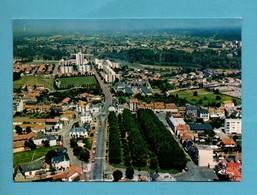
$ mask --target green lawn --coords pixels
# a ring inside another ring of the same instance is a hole
[[[59,78],[59,81],[61,81],[61,87],[67,87],[71,85],[78,86],[84,85],[87,84],[96,84],[97,82],[94,76],[84,76],[82,77],[73,77],[63,78]]]
[[[38,148],[35,150],[31,150],[17,153],[13,154],[13,167],[16,167],[18,164],[26,162],[30,162],[42,157],[46,155],[49,150],[53,150],[58,148],[60,146],[54,146],[50,147],[42,147]]]
[[[234,99],[238,102],[236,103],[239,104],[241,103],[241,100],[237,98],[232,97],[227,95],[221,94],[214,94],[214,93],[203,90],[199,89],[201,90],[194,90],[178,91],[170,93],[173,95],[178,95],[180,99],[181,98],[186,98],[187,101],[191,104],[193,104],[201,106],[206,106],[210,103],[214,102],[217,103],[226,100],[230,100]],[[197,91],[198,95],[197,96],[193,96],[194,91]],[[221,100],[216,100],[216,97],[219,96],[221,97]],[[199,104],[199,100],[202,100],[202,104]]]
[[[30,85],[32,86],[36,84],[43,84],[45,88],[50,88],[48,89],[53,90],[53,86],[54,78],[46,78],[42,76],[23,76],[18,80],[14,81],[14,88],[19,88],[23,86],[24,85]]]

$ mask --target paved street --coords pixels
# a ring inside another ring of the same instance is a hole
[[[76,156],[73,155],[73,151],[71,147],[70,146],[70,142],[69,131],[72,127],[72,126],[74,123],[79,121],[79,118],[75,118],[77,119],[70,121],[70,123],[66,126],[65,126],[61,132],[61,133],[63,140],[63,145],[66,149],[67,147],[67,152],[69,156],[71,165],[76,165],[80,167],[82,167],[82,164],[83,164],[83,169],[86,170],[87,168],[87,167],[86,163],[83,163],[81,162],[83,161],[78,160]]]
[[[102,114],[101,114],[97,117],[98,123],[99,124],[97,130],[96,128],[97,134],[96,145],[95,162],[92,163],[92,179],[95,181],[103,181],[104,166],[105,158],[105,153],[106,147],[105,149],[106,137],[106,122],[108,115],[108,109],[109,107],[112,103],[112,96],[110,91],[108,87],[101,79],[96,71],[94,67],[93,68],[93,72],[101,87],[105,96],[105,101],[104,105],[102,109]]]

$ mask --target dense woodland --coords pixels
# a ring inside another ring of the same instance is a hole
[[[198,68],[202,69],[211,68],[236,69],[241,69],[241,50],[238,50],[238,56],[234,57],[227,57],[228,52],[221,52],[213,50],[194,50],[192,53],[180,50],[174,49],[155,50],[153,49],[131,49],[129,50],[125,50],[115,53],[106,53],[101,57],[106,57],[117,58],[123,60],[129,61],[131,63],[138,62],[138,63],[154,65],[169,65],[183,67],[189,66]]]

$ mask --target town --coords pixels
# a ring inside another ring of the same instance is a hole
[[[60,35],[30,35],[14,36],[13,84],[13,178],[15,182],[40,181],[149,181],[242,181],[242,159],[241,52],[242,42],[237,36],[213,36],[177,33],[134,33],[87,35],[82,34]]]

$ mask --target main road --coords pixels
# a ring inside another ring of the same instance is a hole
[[[94,67],[92,67],[92,70],[97,80],[101,87],[105,97],[105,102],[100,115],[98,115],[98,126],[97,130],[96,147],[95,160],[93,164],[92,162],[92,180],[95,181],[103,181],[104,167],[105,156],[105,152],[106,148],[105,149],[106,141],[106,132],[107,134],[106,127],[106,122],[108,115],[108,109],[112,104],[112,95],[107,85],[102,81]]]

